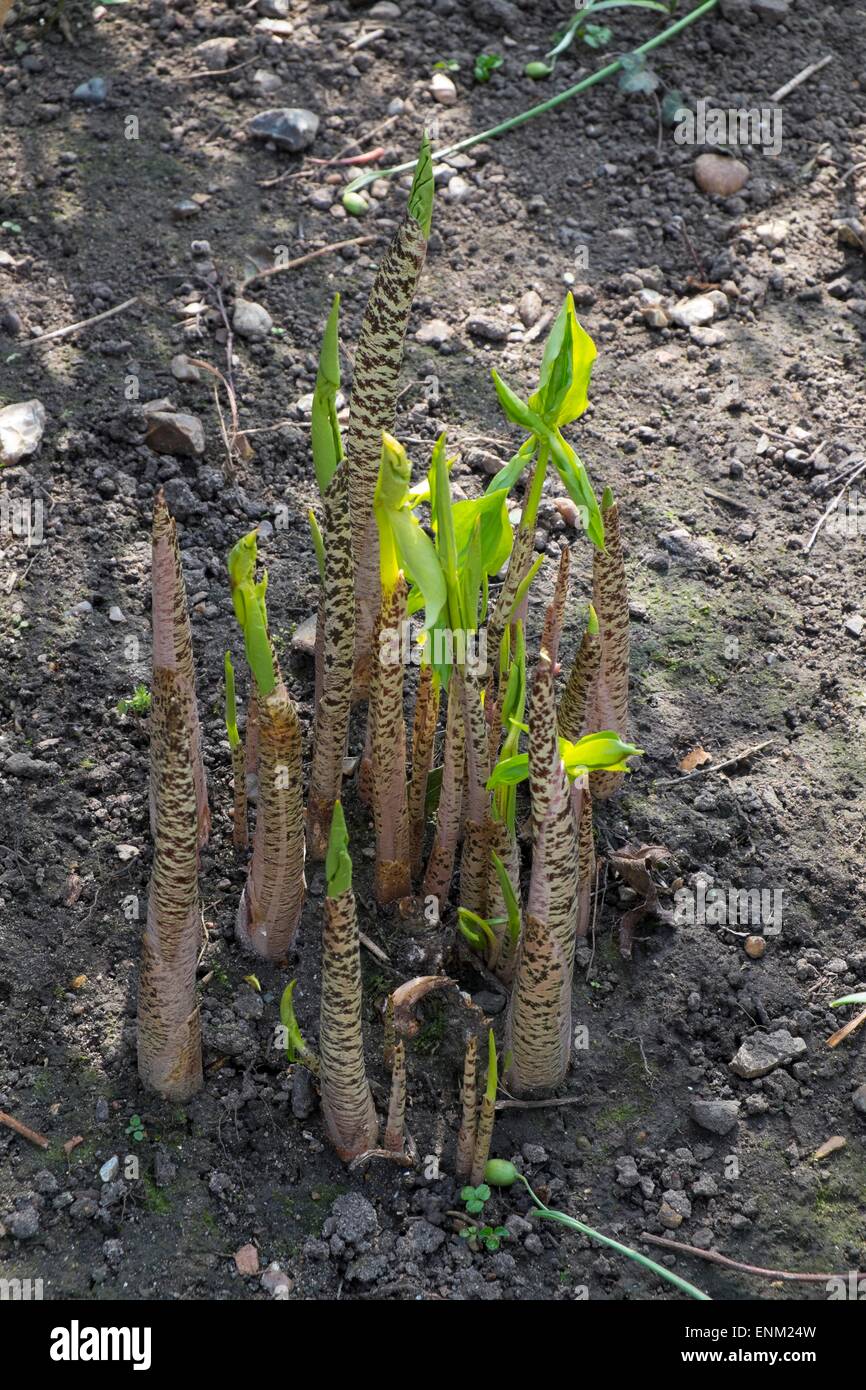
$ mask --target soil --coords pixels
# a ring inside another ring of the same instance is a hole
[[[399,179],[375,188],[364,221],[342,218],[335,169],[251,141],[245,122],[268,106],[307,106],[322,118],[311,154],[323,159],[384,143],[387,163],[412,157],[423,123],[448,143],[541,100],[602,61],[590,48],[567,53],[547,85],[522,76],[571,7],[399,0],[399,15],[378,20],[344,3],[292,3],[285,34],[267,34],[251,6],[228,4],[43,5],[24,1],[2,33],[1,246],[17,263],[0,265],[0,404],[39,397],[48,415],[41,450],[3,473],[9,496],[43,501],[44,540],[28,549],[5,528],[0,559],[0,1005],[0,1108],[48,1136],[47,1151],[0,1127],[0,1277],[43,1278],[45,1298],[170,1299],[672,1299],[681,1295],[632,1263],[534,1220],[517,1189],[494,1196],[487,1211],[510,1230],[499,1252],[473,1251],[456,1233],[455,1145],[462,1005],[455,990],[426,1004],[409,1051],[410,1128],[422,1162],[408,1171],[380,1161],[349,1175],[325,1143],[311,1085],[274,1045],[280,992],[294,976],[300,1025],[315,1040],[322,869],[314,865],[296,958],[277,970],[242,955],[232,927],[244,870],[230,847],[230,759],[221,716],[223,650],[242,668],[223,561],[230,544],[261,519],[272,625],[310,743],[313,669],[291,638],[316,605],[315,561],[305,514],[316,498],[301,398],[312,390],[320,334],[334,290],[341,291],[345,378],[374,267],[406,197]],[[410,323],[397,428],[421,470],[438,429],[448,425],[458,486],[473,496],[516,441],[498,409],[488,370],[531,390],[544,337],[524,332],[515,308],[529,287],[554,311],[569,283],[598,349],[590,410],[571,435],[598,489],[609,484],[621,501],[631,589],[633,736],[646,753],[618,797],[596,809],[599,851],[655,843],[671,851],[659,879],[782,891],[782,926],[755,960],[723,925],[641,922],[630,960],[619,951],[619,920],[633,899],[611,871],[598,898],[594,942],[578,953],[574,1022],[585,1027],[563,1095],[575,1104],[499,1112],[493,1152],[515,1158],[545,1201],[632,1245],[646,1230],[772,1268],[843,1272],[866,1268],[865,1029],[831,1050],[825,1040],[851,1013],[828,1002],[866,984],[866,936],[859,879],[864,783],[863,528],[811,530],[863,450],[864,252],[838,239],[835,220],[856,215],[866,189],[865,85],[862,8],[792,3],[780,24],[744,1],[706,18],[651,57],[664,87],[726,107],[758,106],[806,65],[832,52],[833,62],[785,98],[782,151],[738,150],[752,174],[739,195],[717,200],[694,185],[695,150],[660,132],[655,102],[607,82],[468,156],[455,191],[438,196],[429,256]],[[205,1090],[182,1109],[143,1093],[134,1066],[137,964],[151,853],[147,820],[147,718],[116,706],[149,678],[149,533],[153,493],[161,482],[179,519],[215,826],[202,863]],[[206,239],[229,306],[241,275],[274,259],[366,233],[377,239],[264,280],[250,294],[274,319],[264,342],[234,341],[238,409],[255,454],[228,476],[210,380],[177,382],[168,364],[181,351],[226,368],[221,317],[183,314],[203,292],[189,243]],[[389,960],[363,952],[371,1071],[382,1106],[381,1001],[390,988],[438,960],[499,1026],[503,999],[453,943],[452,928],[413,932],[371,903],[368,816],[348,798],[362,928]],[[573,653],[592,573],[589,547],[552,505],[561,488],[549,480],[537,543],[549,551],[532,611],[536,637],[560,542],[575,543],[564,661]],[[645,1247],[718,1299],[825,1299],[826,1288],[758,1279]],[[636,295],[693,296],[701,283],[724,289],[731,311],[708,335],[646,324]],[[163,396],[204,421],[208,445],[201,459],[157,455],[144,445],[142,403]],[[806,1050],[761,1079],[743,1080],[728,1065],[745,1039],[786,1029]],[[694,1099],[739,1101],[737,1127],[719,1136],[691,1119]],[[770,740],[761,753],[682,783],[679,762],[699,743],[719,762]],[[607,16],[617,53],[655,33],[655,18],[628,11]],[[83,332],[40,347],[32,338],[135,297],[137,304]],[[432,102],[431,66],[455,59],[456,104]],[[97,74],[110,84],[102,106],[72,102],[73,88]],[[471,81],[473,58],[485,50],[506,57],[487,85]],[[219,36],[233,40],[214,77],[196,46]],[[234,1251],[251,1242],[264,1275],[238,1273]],[[471,316],[493,321],[495,342],[467,331]],[[422,341],[433,318],[451,328],[442,345]],[[814,1151],[834,1134],[848,1143],[817,1162]],[[253,76],[262,68],[281,84],[265,96]],[[104,1183],[98,1170],[116,1154],[121,1170]],[[781,244],[758,227],[785,222]]]

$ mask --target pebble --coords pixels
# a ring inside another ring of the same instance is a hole
[[[659,329],[669,327],[670,319],[661,294],[653,289],[643,288],[637,294],[639,310],[644,319],[650,327]]]
[[[766,942],[763,937],[751,935],[747,937],[744,942],[744,948],[747,955],[753,959],[760,959],[765,954],[766,948]],[[752,539],[751,535],[743,538],[744,539]]]
[[[866,1116],[866,1083],[862,1083],[857,1087],[852,1096],[852,1103],[855,1110],[860,1114]]]
[[[190,198],[182,198],[172,205],[171,214],[173,220],[178,221],[188,220],[196,216],[200,213],[201,209],[200,205]]]
[[[426,1220],[423,1219],[413,1223],[408,1233],[409,1240],[417,1253],[424,1256],[432,1255],[444,1244],[446,1237],[444,1231],[434,1226]]]
[[[437,72],[433,74],[430,86],[433,99],[440,104],[451,105],[455,103],[458,98],[456,86],[449,76],[443,72]]]
[[[464,179],[460,175],[455,175],[448,183],[445,190],[445,196],[448,201],[453,202],[459,202],[464,200],[472,191],[472,186]]]
[[[378,1231],[378,1219],[375,1209],[369,1201],[358,1193],[351,1192],[339,1196],[332,1205],[330,1215],[323,1228],[323,1234],[329,1237],[335,1235],[346,1243],[357,1246],[364,1243]]]
[[[377,20],[399,19],[402,13],[400,7],[389,0],[379,0],[373,6],[369,12],[370,18]]]
[[[298,1119],[304,1120],[314,1112],[318,1104],[316,1091],[309,1070],[305,1067],[300,1065],[295,1068],[292,1081],[291,1103],[293,1116]]]
[[[319,116],[305,108],[274,108],[261,113],[250,119],[247,128],[254,138],[273,141],[277,146],[295,153],[305,150],[314,142],[319,126]]]
[[[215,71],[229,67],[234,51],[238,48],[238,39],[229,37],[215,37],[204,41],[196,46],[193,52],[193,57],[201,61],[206,69],[210,71]]]
[[[104,103],[108,94],[108,86],[106,80],[100,76],[95,76],[80,84],[75,88],[72,94],[72,100],[83,105],[94,107]]]
[[[443,320],[438,318],[429,321],[419,327],[415,334],[416,341],[426,346],[439,347],[452,336],[453,331],[450,325]]]
[[[259,1273],[259,1262],[258,1251],[255,1245],[248,1243],[239,1248],[234,1254],[234,1261],[238,1273],[243,1276],[250,1276]]]
[[[753,1079],[765,1076],[777,1068],[803,1057],[807,1050],[805,1040],[793,1037],[787,1029],[780,1029],[772,1033],[756,1032],[744,1041],[730,1063],[731,1071],[744,1079]]]
[[[28,1205],[12,1212],[4,1218],[4,1223],[7,1233],[16,1239],[23,1240],[31,1239],[38,1233],[40,1220],[38,1212],[34,1206]]]
[[[38,451],[46,426],[46,413],[44,405],[37,398],[26,401],[10,404],[0,410],[0,465],[16,464],[21,458]]]
[[[290,0],[257,0],[257,8],[258,12],[262,17],[274,19],[286,19],[289,14],[290,8]]]
[[[108,1183],[112,1182],[118,1178],[120,1171],[120,1161],[118,1156],[114,1155],[103,1164],[99,1170],[99,1177],[103,1183]]]
[[[863,630],[865,621],[862,615],[857,614],[845,621],[844,626],[844,630],[852,637],[859,638]]]
[[[540,295],[533,289],[529,289],[523,295],[518,306],[518,315],[525,328],[533,327],[539,319],[543,310],[543,303]]]
[[[198,368],[193,365],[185,354],[177,354],[171,360],[170,369],[174,379],[181,381],[201,381],[201,374]]]
[[[119,606],[114,605],[110,607],[108,617],[109,621],[120,624],[126,621],[125,616]]]
[[[616,1181],[619,1186],[626,1188],[631,1188],[639,1184],[640,1178],[635,1159],[630,1154],[616,1159],[615,1165],[616,1171]]]
[[[714,196],[727,197],[732,196],[740,190],[748,180],[750,172],[748,166],[739,160],[713,153],[703,153],[696,159],[694,167],[694,176],[697,186],[704,192]]]
[[[252,80],[257,89],[264,95],[271,95],[283,86],[283,81],[280,76],[266,69],[260,68],[255,71]]]
[[[146,445],[156,453],[173,455],[177,457],[196,457],[205,452],[205,437],[202,422],[193,415],[162,410],[146,412],[147,422]]]
[[[313,614],[300,623],[296,628],[292,637],[292,651],[307,656],[314,656],[316,639],[317,615]]]
[[[699,295],[692,298],[683,298],[676,303],[671,310],[670,315],[672,322],[684,328],[700,327],[710,323],[716,315],[716,307],[708,295]]]
[[[39,759],[35,759],[22,752],[11,754],[2,767],[6,775],[28,780],[35,780],[50,774],[53,766],[48,762]]]
[[[266,339],[269,335],[273,326],[273,321],[270,315],[264,307],[254,302],[242,299],[238,299],[235,304],[232,321],[233,330],[240,337],[250,341],[260,341]]]
[[[789,229],[788,224],[781,220],[777,219],[758,225],[755,230],[760,241],[769,249],[774,249],[782,245],[788,236]]]
[[[293,1288],[293,1282],[275,1261],[267,1267],[261,1277],[261,1287],[274,1298],[281,1299],[286,1299]]]
[[[492,318],[482,313],[472,313],[466,321],[466,328],[471,335],[483,341],[498,344],[507,342],[509,333],[509,326],[506,322]]]
[[[698,1126],[712,1133],[723,1135],[731,1131],[738,1123],[740,1104],[734,1100],[708,1100],[694,1099],[690,1106],[690,1116]]]

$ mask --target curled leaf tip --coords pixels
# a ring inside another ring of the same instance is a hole
[[[602,497],[601,506],[603,512],[609,511],[615,504],[614,494],[609,486],[604,489]]]
[[[352,864],[348,849],[348,834],[341,802],[337,800],[334,806],[325,866],[328,897],[337,897],[350,890],[352,885]]]
[[[425,238],[429,237],[431,228],[434,191],[434,184],[431,143],[426,130],[422,139],[409,198],[408,207],[409,214],[419,223]]]
[[[597,613],[593,605],[591,603],[588,607],[587,628],[587,632],[592,636],[598,635],[599,631],[599,621]]]

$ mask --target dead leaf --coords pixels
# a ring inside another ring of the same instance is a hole
[[[259,1270],[259,1261],[258,1252],[254,1244],[248,1243],[237,1250],[234,1254],[234,1259],[238,1273],[242,1275],[256,1275]]]
[[[813,1156],[813,1161],[818,1162],[843,1149],[847,1146],[847,1141],[843,1136],[837,1135],[829,1138],[816,1150]]]
[[[699,743],[687,753],[679,765],[680,772],[688,773],[712,760],[712,757]]]
[[[426,995],[432,991],[444,988],[455,983],[451,978],[442,976],[415,977],[399,986],[390,996],[394,1012],[394,1024],[396,1032],[411,1038],[416,1036],[420,1030],[421,1025],[414,1015],[415,1008]]]
[[[645,916],[650,915],[667,925],[674,925],[673,911],[660,907],[657,886],[650,873],[651,868],[670,859],[671,853],[666,847],[659,845],[625,846],[608,857],[610,867],[617,871],[626,884],[643,899],[620,919],[619,944],[621,956],[629,960],[631,956],[635,929]]]
[[[79,875],[73,870],[69,875],[66,881],[66,893],[64,905],[68,907],[74,905],[78,900],[83,890],[83,883]]]
[[[86,974],[80,974],[71,981],[70,988],[76,991],[82,989],[87,982],[87,978]]]
[[[76,1148],[84,1142],[84,1137],[79,1135],[72,1138],[66,1141],[63,1146],[65,1153],[69,1156],[74,1150]]]

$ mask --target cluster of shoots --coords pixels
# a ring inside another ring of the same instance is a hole
[[[325,329],[312,412],[312,456],[321,505],[310,518],[319,572],[313,747],[305,800],[299,719],[280,668],[269,625],[267,571],[260,568],[256,530],[240,538],[227,557],[231,599],[243,644],[248,692],[245,739],[241,737],[234,661],[225,654],[225,722],[233,775],[233,843],[239,854],[248,851],[247,775],[257,774],[255,826],[235,930],[244,948],[279,965],[293,947],[305,900],[305,856],[324,861],[326,882],[317,1045],[307,1044],[297,1021],[293,981],[284,989],[280,1010],[289,1061],[309,1068],[318,1082],[325,1131],[339,1156],[349,1164],[380,1154],[408,1164],[414,1150],[406,1132],[407,1056],[393,1005],[386,1013],[386,1058],[392,1085],[382,1138],[364,1056],[359,926],[342,798],[352,702],[367,701],[367,738],[357,793],[370,801],[375,838],[374,895],[409,916],[422,892],[438,900],[437,932],[453,934],[509,991],[502,1069],[511,1091],[544,1095],[563,1081],[569,1062],[575,942],[587,932],[595,867],[591,800],[611,793],[639,750],[628,741],[628,609],[618,511],[609,492],[600,501],[565,432],[586,411],[595,348],[567,296],[551,328],[535,389],[525,397],[493,372],[493,384],[506,419],[523,434],[512,457],[479,498],[454,500],[446,434],[437,439],[426,475],[418,478],[393,426],[404,333],[430,230],[433,184],[429,144],[424,140],[405,216],[377,274],[357,345],[346,449],[337,417],[339,298],[334,299]],[[202,939],[196,869],[209,826],[187,611],[174,526],[160,498],[154,528],[154,674],[152,698],[152,814],[155,854],[141,981],[139,1050],[141,1077],[164,1095],[183,1100],[201,1084],[201,1047],[194,975]],[[564,551],[539,650],[528,651],[527,616],[531,590],[545,557],[533,553],[539,504],[551,468],[576,506],[593,553],[593,601],[572,671],[558,684],[559,640],[568,605],[569,555]],[[469,1218],[484,1213],[500,1066],[493,1030],[484,1038],[487,1066],[479,1088],[477,1032],[467,1043],[455,1164]],[[413,621],[420,630],[412,737],[407,731],[404,633]],[[466,1238],[493,1250],[506,1237],[506,1229],[474,1222]],[[509,520],[509,497],[520,483],[525,489],[517,528]],[[530,844],[521,843],[527,808]]]

